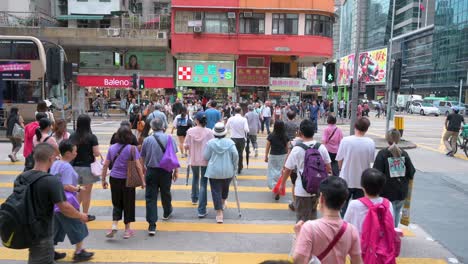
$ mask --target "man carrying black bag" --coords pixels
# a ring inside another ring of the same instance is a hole
[[[50,264],[54,263],[54,249],[52,225],[54,203],[58,206],[61,212],[67,217],[79,219],[83,222],[88,222],[88,215],[79,212],[72,205],[68,203],[64,191],[63,186],[58,177],[53,176],[47,173],[53,163],[56,159],[55,149],[50,145],[46,143],[42,143],[35,146],[34,157],[35,164],[33,169],[19,175],[15,181],[14,186],[14,191],[1,206],[0,211],[0,233],[3,245],[8,248],[17,249],[29,248],[29,257],[28,264]]]

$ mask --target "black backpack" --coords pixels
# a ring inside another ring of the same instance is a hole
[[[34,148],[33,150],[25,159],[25,165],[24,172],[31,170],[34,168],[35,162],[33,157],[34,155]],[[52,135],[51,135],[47,137],[40,143],[43,143],[47,141],[48,139],[52,137]]]
[[[18,176],[15,182],[13,192],[0,207],[0,235],[3,246],[13,249],[21,249],[30,248],[33,244],[41,239],[47,228],[47,222],[44,218],[37,216],[32,195],[31,185],[41,178],[52,175],[48,173],[37,171],[27,171]]]

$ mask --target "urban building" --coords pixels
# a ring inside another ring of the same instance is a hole
[[[324,62],[333,57],[333,45],[332,32],[334,16],[334,0],[277,1],[229,0],[224,1],[202,0],[172,0],[172,23],[171,36],[172,52],[177,62],[175,77],[178,91],[187,99],[198,98],[202,96],[214,98],[224,102],[228,98],[242,102],[270,99],[275,102],[286,101],[299,101],[302,92],[306,92],[308,84],[301,70]],[[319,89],[315,95],[319,95]]]

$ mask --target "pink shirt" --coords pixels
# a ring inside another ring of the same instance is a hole
[[[342,138],[343,140],[343,135],[342,130],[335,125],[333,125],[329,124],[325,129],[322,138],[322,142],[326,147],[328,151],[328,152],[337,154]],[[330,139],[330,137],[335,129],[336,127],[336,131],[334,134]]]
[[[190,165],[195,166],[207,166],[209,161],[204,160],[203,156],[204,150],[207,144],[210,139],[214,138],[212,130],[198,126],[191,128],[187,131],[187,134],[184,142],[184,146],[188,146],[190,155],[189,160]]]
[[[299,254],[309,258],[320,255],[328,246],[340,229],[344,220],[340,219],[328,219],[322,218],[320,219],[306,222],[302,227],[297,239],[294,255]],[[347,255],[361,255],[361,251],[359,235],[357,229],[349,223],[346,230],[341,238],[325,258],[320,262],[323,264],[345,264]]]

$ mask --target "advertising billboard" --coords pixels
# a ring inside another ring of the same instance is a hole
[[[270,71],[269,67],[243,67],[239,66],[237,67],[236,78],[236,85],[239,86],[269,86]]]
[[[386,82],[387,49],[388,48],[383,48],[383,49],[361,52],[359,58],[359,66],[358,73],[359,79],[362,83],[373,84],[381,84]],[[340,58],[340,65],[339,72],[338,85],[349,85],[354,73],[354,54],[353,54]]]
[[[234,61],[207,61],[185,60],[177,60],[177,79],[176,84],[177,86],[196,87],[234,87]]]
[[[279,78],[274,77],[270,78],[270,91],[291,91],[295,92],[306,91],[307,83],[308,82],[304,79],[298,78]]]
[[[125,69],[130,70],[144,70],[165,71],[166,69],[166,52],[140,51],[128,51],[125,56]]]
[[[10,79],[25,80],[29,80],[31,77],[31,64],[30,62],[18,61],[0,61],[0,79]]]

